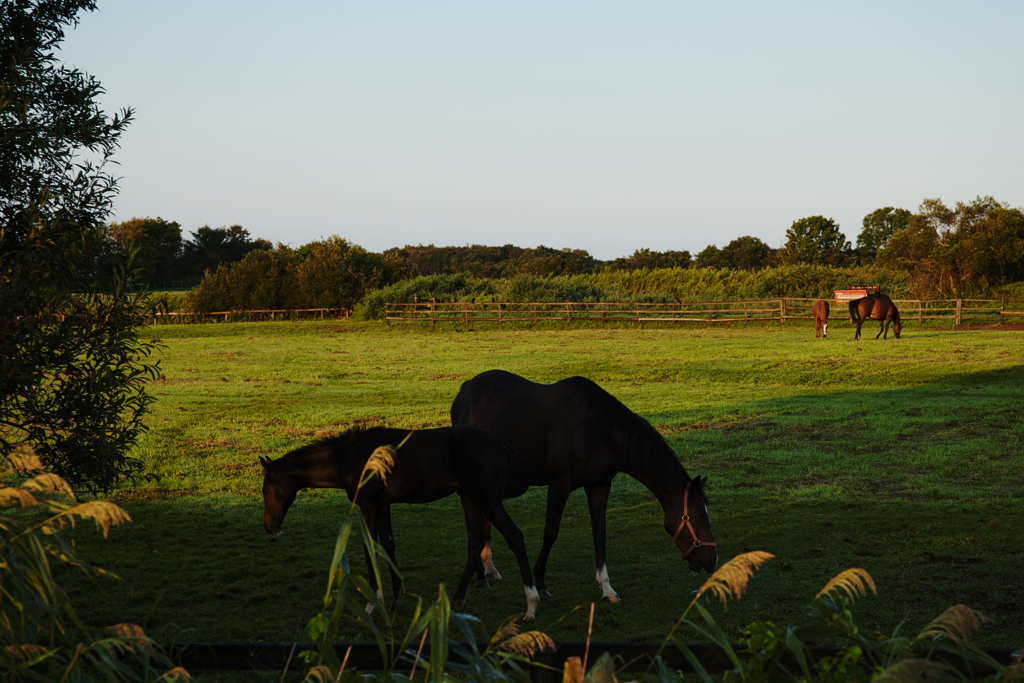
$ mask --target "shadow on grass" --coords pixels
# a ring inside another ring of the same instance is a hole
[[[766,550],[778,556],[752,580],[749,594],[716,617],[728,633],[754,619],[788,623],[799,619],[805,605],[828,579],[852,565],[866,569],[876,580],[880,593],[858,603],[858,624],[890,632],[903,620],[911,633],[948,606],[962,602],[994,618],[976,640],[987,647],[1017,647],[1024,639],[1024,597],[1016,588],[1024,558],[1019,541],[1024,531],[1024,481],[1021,474],[1024,416],[1019,387],[1024,386],[1024,365],[1003,369],[953,376],[928,383],[882,391],[858,389],[732,404],[728,413],[693,426],[697,412],[684,410],[655,418],[669,423],[667,436],[691,474],[710,475],[711,513],[722,560],[748,550]],[[84,556],[124,578],[93,585],[68,573],[57,578],[69,588],[84,617],[98,624],[137,622],[161,641],[287,641],[304,638],[304,626],[320,607],[337,529],[348,498],[340,491],[303,492],[286,519],[281,536],[272,540],[263,533],[258,479],[250,476],[245,493],[139,497],[124,503],[135,523],[114,530],[108,542],[86,527],[69,532]],[[665,636],[706,575],[692,574],[679,560],[662,528],[661,509],[646,489],[628,477],[617,478],[609,505],[609,572],[621,604],[598,603],[592,638],[610,641],[656,641]],[[395,506],[393,513],[399,562],[411,594],[435,595],[438,582],[454,587],[464,561],[465,535],[458,499],[450,498],[427,506]],[[591,531],[583,494],[572,495],[549,565],[548,582],[553,595],[542,599],[537,626],[557,640],[585,640],[587,610],[576,609],[601,597],[594,573]],[[512,554],[496,536],[495,561],[507,577],[486,590],[471,588],[466,610],[482,618],[481,634],[491,634],[505,618],[523,611],[525,602]],[[507,506],[526,536],[532,560],[540,548],[545,492],[537,487]],[[355,628],[346,637],[360,641],[368,635]],[[405,601],[402,612],[410,615],[414,600]]]

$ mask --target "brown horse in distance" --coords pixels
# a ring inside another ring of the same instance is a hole
[[[861,339],[861,327],[864,322],[871,319],[880,321],[880,330],[876,338],[883,335],[883,339],[887,339],[888,330],[891,323],[896,338],[900,339],[901,325],[899,313],[896,306],[891,299],[880,292],[876,294],[870,294],[863,298],[849,302],[849,307],[852,323],[856,324],[855,340]]]
[[[812,313],[815,323],[816,338],[827,337],[828,318],[830,313],[830,307],[827,301],[820,299],[813,304]]]

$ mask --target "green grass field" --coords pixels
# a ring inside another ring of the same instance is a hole
[[[757,574],[743,600],[712,611],[733,630],[752,620],[794,621],[825,581],[847,567],[862,567],[874,577],[880,591],[858,603],[859,624],[884,631],[917,629],[948,605],[963,602],[993,618],[976,641],[991,647],[1018,647],[1024,640],[1024,599],[1019,588],[1024,571],[1024,353],[1021,332],[940,330],[906,324],[902,340],[853,339],[850,324],[836,320],[829,339],[815,339],[810,324],[744,328],[476,330],[394,328],[340,321],[150,327],[164,342],[150,433],[140,447],[152,478],[118,499],[135,521],[112,532],[109,541],[81,524],[72,534],[81,554],[123,578],[91,584],[69,571],[61,574],[84,616],[98,624],[137,622],[162,641],[289,641],[305,638],[302,627],[319,608],[340,516],[349,503],[342,491],[301,492],[277,539],[264,535],[258,455],[273,457],[359,421],[415,428],[447,425],[449,406],[462,381],[488,368],[503,368],[544,383],[579,374],[597,382],[662,431],[691,475],[708,475],[712,520],[722,562],[745,550],[766,550],[778,556]],[[662,528],[660,506],[642,486],[623,474],[615,482],[609,508],[609,572],[621,604],[598,604],[593,637],[598,640],[660,641],[706,576],[688,572]],[[557,640],[584,640],[589,602],[599,599],[585,498],[579,490],[570,500],[547,572],[552,596],[542,599],[536,624]],[[456,497],[430,505],[397,507],[393,512],[399,560],[410,592],[431,597],[441,581],[453,589],[464,561],[465,536]],[[471,588],[465,610],[481,617],[485,633],[526,606],[513,557],[496,535],[495,559],[506,578],[486,590]],[[533,489],[507,507],[525,533],[532,561],[540,547],[545,490]],[[368,635],[354,630],[344,637],[364,641]]]

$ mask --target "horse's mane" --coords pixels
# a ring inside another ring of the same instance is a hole
[[[327,437],[288,452],[273,463],[284,463],[312,455],[325,450],[333,451],[340,447],[348,447],[365,434],[372,431],[385,428],[379,425],[373,426],[361,422],[352,426],[339,434]]]
[[[671,481],[680,477],[690,479],[675,453],[655,427],[648,421],[631,410],[615,397],[592,381],[583,377],[571,377],[562,382],[570,393],[584,400],[588,406],[588,427],[606,434],[608,438],[622,447],[623,451],[630,454],[633,461],[656,480]]]

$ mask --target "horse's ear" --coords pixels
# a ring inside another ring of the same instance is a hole
[[[269,463],[269,459],[267,457],[266,459],[262,456],[258,456],[259,461],[265,471],[268,467]]]

